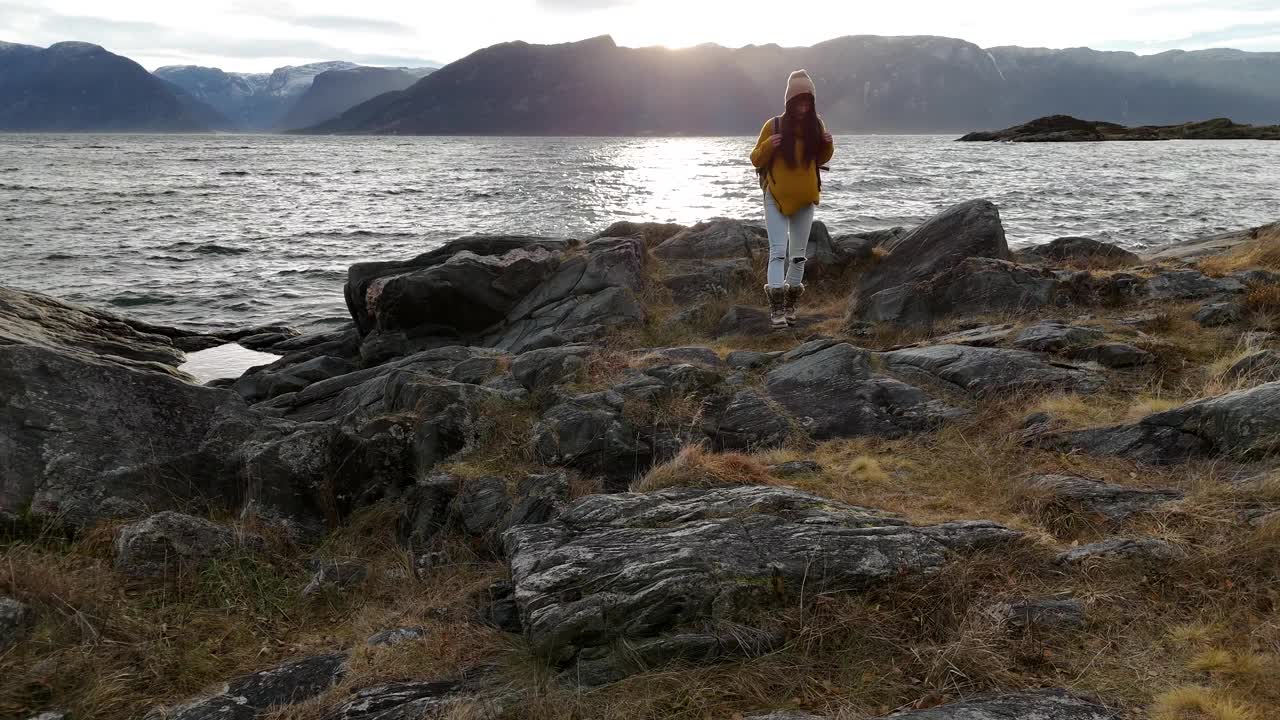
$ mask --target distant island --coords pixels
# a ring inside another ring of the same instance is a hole
[[[963,136],[957,141],[976,142],[1073,142],[1248,139],[1265,140],[1280,140],[1280,125],[1257,126],[1237,123],[1225,117],[1176,125],[1151,125],[1128,127],[1115,123],[1083,120],[1066,115],[1055,115],[1037,119],[1027,123],[1002,130],[973,132]]]

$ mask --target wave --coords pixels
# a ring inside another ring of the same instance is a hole
[[[163,295],[139,294],[128,294],[115,297],[108,300],[109,304],[119,307],[132,307],[150,305],[170,305],[175,304],[176,299],[172,297]]]
[[[165,247],[164,250],[173,250],[186,251],[201,254],[226,255],[239,255],[251,253],[252,249],[233,247],[213,243],[199,244],[188,241],[181,241]]]
[[[56,261],[80,259],[82,256],[70,254],[58,253],[52,253],[41,258],[48,261]]]
[[[296,276],[311,277],[329,279],[346,279],[347,275],[347,271],[318,268],[306,268],[302,269],[291,269],[279,271],[275,274],[278,276]]]
[[[219,176],[247,176],[251,174],[249,171],[243,170],[231,170],[227,171],[223,171],[219,172]]]
[[[163,255],[152,255],[145,258],[148,260],[163,261],[173,263],[186,263],[195,261],[197,259],[190,257],[186,258]]]

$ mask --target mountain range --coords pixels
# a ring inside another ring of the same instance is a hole
[[[280,68],[271,73],[246,74],[192,66],[163,67],[151,74],[132,61],[92,45],[65,42],[46,48],[0,43],[0,130],[101,131],[182,131],[215,130],[369,134],[696,135],[755,134],[765,119],[780,111],[786,74],[805,67],[818,83],[818,108],[834,132],[953,132],[1005,127],[1055,113],[1133,125],[1173,124],[1216,117],[1257,124],[1280,123],[1280,53],[1252,53],[1235,50],[1173,51],[1148,56],[1077,48],[1061,50],[1012,47],[983,48],[963,40],[929,36],[845,36],[810,47],[750,46],[733,49],[709,44],[681,50],[619,47],[606,36],[557,46],[513,42],[487,47],[441,69],[371,68],[338,61]]]
[[[619,48],[608,36],[548,47],[512,42],[483,49],[444,68],[404,91],[380,96],[310,130],[317,133],[492,134],[754,134],[765,119],[781,111],[785,77],[794,68],[807,68],[818,85],[818,106],[829,127],[836,132],[945,132],[1002,127],[1044,115],[1066,114],[1138,125],[1167,124],[1227,115],[1241,122],[1268,124],[1280,121],[1280,53],[1251,53],[1233,50],[1177,51],[1148,56],[1083,49],[1054,50],[1007,47],[984,49],[963,40],[930,36],[908,37],[848,36],[809,47],[750,46],[734,49],[708,45],[683,50]]]

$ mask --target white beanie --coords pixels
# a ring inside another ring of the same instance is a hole
[[[806,70],[801,69],[791,73],[788,79],[784,105],[789,104],[794,97],[804,94],[808,94],[816,99],[815,85]]]

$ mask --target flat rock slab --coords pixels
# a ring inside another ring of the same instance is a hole
[[[305,658],[270,669],[240,677],[231,681],[212,694],[175,707],[154,709],[147,714],[145,720],[257,720],[279,706],[296,704],[320,695],[334,686],[345,672],[346,654],[331,654]]]
[[[1019,349],[1042,352],[1056,352],[1070,348],[1089,344],[1101,339],[1105,333],[1101,329],[1075,326],[1053,321],[1043,321],[1023,329],[1012,344]]]
[[[1094,362],[1105,367],[1118,369],[1136,367],[1153,363],[1157,359],[1154,354],[1140,348],[1123,343],[1102,343],[1100,344],[1072,349],[1066,354],[1070,359],[1079,361]]]
[[[115,555],[114,562],[117,570],[134,577],[159,577],[178,570],[183,566],[191,566],[217,558],[231,555],[239,550],[259,547],[264,543],[260,537],[241,534],[230,528],[199,518],[170,511],[166,511],[120,528],[114,544]]]
[[[585,684],[599,684],[675,659],[702,661],[753,650],[713,630],[718,622],[751,624],[758,610],[792,605],[800,594],[877,587],[904,575],[932,573],[944,565],[953,549],[1011,541],[1019,534],[989,522],[916,528],[889,514],[835,502],[787,488],[748,486],[712,490],[675,489],[647,494],[594,495],[580,500],[552,523],[515,527],[504,535],[518,605],[532,650]]]
[[[1198,456],[1230,455],[1240,457],[1264,456],[1280,449],[1280,382],[1271,382],[1216,397],[1192,402],[1175,409],[1150,415],[1134,424],[1032,435],[1029,440],[1034,445],[1064,451],[1078,451],[1093,455],[1114,455],[1157,464],[1177,462]]]
[[[1086,562],[1104,558],[1154,562],[1171,562],[1181,557],[1182,553],[1177,547],[1167,542],[1152,538],[1114,538],[1074,548],[1059,555],[1056,559],[1057,563],[1063,565],[1078,565]]]
[[[1031,490],[1042,493],[1053,501],[1074,511],[1098,514],[1110,520],[1119,521],[1141,513],[1148,512],[1162,505],[1181,499],[1184,493],[1173,489],[1141,489],[1112,484],[1084,477],[1064,475],[1038,475],[1027,479],[1026,486]]]
[[[995,325],[986,325],[966,330],[950,333],[921,342],[908,345],[896,349],[903,349],[909,347],[923,347],[931,345],[957,345],[977,347],[989,347],[999,345],[1013,335],[1015,325],[1009,324],[999,324]]]
[[[920,389],[890,377],[873,373],[871,367],[871,353],[847,344],[832,344],[828,340],[805,345],[780,359],[782,363],[767,374],[767,389],[773,399],[801,422],[816,439],[870,435],[898,437],[911,433],[935,429],[944,422],[964,417],[965,413],[932,398]]]
[[[1247,289],[1243,282],[1233,278],[1211,278],[1196,270],[1178,270],[1157,275],[1148,282],[1148,292],[1153,299],[1177,299],[1184,300],[1205,298],[1217,295],[1242,293]]]
[[[969,347],[954,345],[937,345],[892,351],[881,355],[889,370],[910,377],[931,377],[976,396],[1030,390],[1051,390],[1086,393],[1096,391],[1103,383],[1102,377],[1094,371],[1068,364],[1051,362],[1032,352],[1009,349]]]

